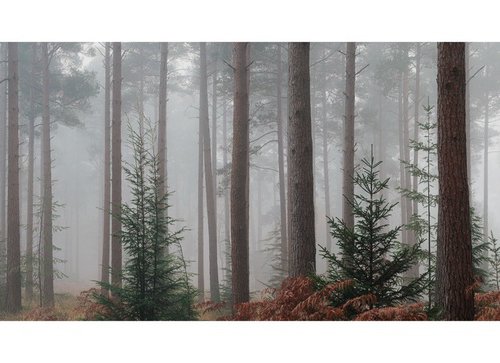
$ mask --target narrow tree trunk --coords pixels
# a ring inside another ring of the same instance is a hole
[[[439,193],[440,199],[438,215],[438,235],[436,277],[436,288],[437,306],[442,309],[444,320],[474,320],[474,297],[471,288],[473,281],[471,233],[467,171],[466,127],[465,104],[466,83],[465,72],[465,43],[438,43],[438,153]]]
[[[231,179],[231,242],[232,280],[233,304],[235,305],[249,301],[249,173],[249,104],[248,43],[234,43],[233,48],[234,79],[233,140]]]
[[[200,303],[204,301],[205,288],[204,285],[204,223],[203,212],[204,208],[203,195],[203,179],[204,175],[203,166],[203,134],[202,117],[199,118],[198,145],[198,220],[197,224],[198,230],[198,247],[197,245],[198,253],[198,295]]]
[[[465,43],[465,53],[466,91],[466,107],[465,111],[466,115],[466,135],[467,157],[467,172],[470,194],[469,192],[470,202],[472,206],[472,184],[471,161],[471,141],[470,134],[471,130],[470,113],[470,88],[469,84],[470,70],[469,59],[470,61],[470,43]]]
[[[417,42],[416,46],[415,65],[415,83],[414,106],[414,129],[413,138],[414,142],[419,142],[419,121],[420,99],[420,85],[421,51],[421,44]],[[413,175],[412,188],[413,192],[418,193],[418,175]],[[413,153],[413,165],[418,166],[418,148],[414,148]],[[418,216],[418,202],[415,198],[413,201],[413,214]]]
[[[403,115],[403,76],[401,72],[398,84],[398,124],[399,146],[399,155],[400,163],[399,161],[400,175],[400,187],[404,188],[406,184],[405,177],[406,177],[405,168],[404,164],[400,161],[404,160],[404,138]],[[400,198],[401,202],[400,204],[401,210],[401,224],[404,226],[407,224],[406,205],[407,200],[402,193]],[[401,232],[402,238],[402,243],[407,245],[407,234],[404,227]]]
[[[227,106],[225,96],[223,99],[223,128],[222,132],[223,144],[223,168],[226,172],[229,164],[227,159],[228,155],[227,130]],[[230,187],[231,186],[227,185],[224,190],[224,212],[225,240],[230,249],[230,217],[229,194]],[[226,250],[226,259],[229,259],[230,251],[231,250]],[[226,269],[230,268],[229,267],[229,261],[226,261]],[[225,84],[223,88],[225,89]]]
[[[347,43],[346,48],[346,75],[345,98],[344,138],[343,163],[343,207],[342,212],[343,220],[347,227],[353,228],[354,224],[354,218],[351,203],[353,199],[354,189],[353,179],[354,171],[354,155],[355,151],[354,140],[355,96],[355,82],[356,72],[355,67],[356,47],[356,43]]]
[[[0,96],[1,106],[0,113],[0,269],[0,281],[5,283],[6,259],[7,244],[6,239],[6,180],[7,172],[6,168],[7,148],[7,82],[4,82],[3,85],[0,85],[1,89]],[[4,63],[2,77],[8,79],[8,68],[6,63]],[[3,43],[2,49],[3,47],[2,56],[6,59],[7,57],[7,43]],[[0,307],[4,307],[5,300],[0,301]]]
[[[43,102],[42,135],[43,175],[42,179],[43,189],[42,201],[43,199],[42,212],[43,248],[43,280],[42,305],[45,307],[54,307],[53,271],[53,245],[52,236],[53,232],[52,219],[52,194],[51,161],[50,120],[49,97],[50,88],[49,87],[49,55],[47,42],[42,44],[43,91]]]
[[[329,170],[328,147],[328,135],[327,112],[327,94],[325,82],[323,82],[322,93],[322,134],[323,164],[324,186],[325,210],[325,216],[329,217],[331,216],[330,205],[330,191]],[[325,219],[325,231],[326,247],[328,251],[332,251],[332,243],[329,225]],[[326,68],[323,61],[323,69],[324,77],[326,77]]]
[[[29,303],[33,297],[33,226],[33,205],[34,183],[34,161],[35,115],[35,89],[36,69],[37,59],[36,55],[37,51],[37,45],[35,42],[32,46],[32,67],[30,77],[31,84],[29,89],[30,105],[28,132],[28,169],[27,192],[27,212],[26,248],[26,285],[25,287],[26,299]]]
[[[7,220],[7,311],[11,313],[15,313],[21,310],[21,273],[20,250],[20,221],[19,198],[19,139],[18,118],[19,114],[18,101],[18,85],[19,81],[18,68],[18,43],[8,43],[8,153],[8,194],[7,207],[8,207]]]
[[[206,43],[200,43],[200,117],[202,120],[202,125],[204,153],[204,164],[207,208],[207,212],[209,239],[209,263],[211,300],[216,302],[220,300],[218,272],[217,251],[217,233],[215,209],[215,200],[212,169],[210,133],[208,110],[207,72]]]
[[[404,56],[405,62],[403,76],[403,132],[404,160],[408,164],[410,161],[409,134],[409,83],[408,54],[408,50],[404,49]],[[410,223],[412,214],[412,201],[407,197],[405,197],[405,208],[404,212],[406,215],[406,223]],[[410,191],[411,189],[411,176],[410,171],[404,164],[404,171],[405,175],[403,189]],[[414,244],[414,235],[411,229],[406,228],[406,241],[410,246]]]
[[[288,245],[286,203],[286,186],[284,162],[284,140],[282,100],[282,81],[283,75],[281,49],[281,45],[277,44],[277,85],[276,83],[277,90],[277,114],[278,160],[279,184],[280,216],[280,229],[281,247],[280,251],[281,255],[281,268],[285,275],[288,273]]]
[[[489,103],[489,93],[487,90],[485,94],[484,107],[484,118],[484,160],[483,191],[483,238],[485,243],[488,243],[489,233],[488,217],[489,211],[488,199],[489,177],[489,172],[488,168],[489,158]],[[488,263],[484,262],[481,267],[483,269],[487,271],[488,267]],[[483,252],[483,257],[488,258],[486,250],[484,254]],[[487,67],[486,65],[485,70],[486,77],[488,77]]]
[[[122,191],[122,179],[121,161],[122,157],[121,142],[121,85],[122,81],[121,62],[121,42],[113,42],[113,74],[112,113],[112,133],[111,137],[112,153],[112,194],[111,198],[112,222],[111,230],[112,234],[111,257],[112,277],[112,284],[117,287],[121,287],[122,252],[121,235],[121,223],[120,219],[121,215]]]
[[[103,194],[103,232],[101,274],[101,281],[105,284],[109,284],[110,246],[110,210],[111,178],[110,174],[111,170],[111,152],[110,137],[111,103],[111,44],[109,43],[105,43],[105,67],[104,122],[104,174],[103,172],[104,178],[103,183],[104,187]],[[108,296],[108,290],[103,288],[102,293]]]
[[[217,197],[218,193],[217,176],[217,62],[218,58],[216,53],[214,60],[214,68],[212,76],[212,141],[212,146],[211,150],[213,183],[214,189],[214,213],[217,218]],[[214,50],[217,52],[217,48]]]
[[[145,76],[144,67],[144,49],[143,44],[140,44],[139,49],[139,92],[138,103],[139,125],[139,133],[142,137],[144,134],[144,121],[145,117],[144,110],[144,80]]]
[[[163,196],[167,193],[168,186],[167,177],[167,140],[166,142],[167,134],[167,78],[168,56],[168,43],[160,43],[160,77],[159,88],[158,131],[158,142],[159,164],[159,173],[162,180],[160,184],[160,195]]]
[[[289,273],[291,277],[307,275],[316,271],[315,257],[316,251],[315,240],[313,163],[311,125],[310,86],[309,61],[310,43],[289,43],[288,50],[289,66],[288,99],[288,117],[289,121],[288,132],[288,153],[289,157],[288,174],[288,220],[290,244]],[[353,51],[353,46],[348,46],[349,53]]]

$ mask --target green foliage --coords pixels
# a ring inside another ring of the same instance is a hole
[[[279,288],[284,280],[288,275],[287,271],[283,271],[282,264],[283,259],[281,247],[281,228],[279,224],[274,229],[269,232],[269,237],[263,240],[266,246],[264,251],[269,257],[268,263],[271,267],[272,271],[270,278],[268,282],[268,286],[274,288]]]
[[[325,248],[321,246],[321,254],[327,260],[328,268],[327,275],[319,280],[320,285],[345,280],[354,280],[353,288],[340,292],[337,296],[333,296],[333,303],[337,306],[345,302],[349,298],[371,294],[375,295],[376,301],[371,307],[391,306],[403,302],[416,301],[427,287],[426,283],[427,273],[403,284],[402,275],[416,263],[421,252],[419,245],[407,246],[400,243],[397,239],[402,226],[398,226],[391,229],[386,222],[397,203],[387,203],[382,192],[386,189],[389,179],[380,180],[378,168],[382,162],[374,162],[373,152],[371,158],[362,160],[362,170],[356,173],[353,179],[355,185],[361,189],[362,193],[355,194],[354,199],[351,203],[355,220],[355,227],[351,228],[338,218],[329,220],[332,236],[336,240],[340,250],[339,256],[330,252]]]
[[[500,291],[500,246],[497,239],[494,236],[492,232],[490,232],[489,241],[489,252],[491,253],[491,257],[489,257],[488,261],[492,275],[488,281],[495,290]]]
[[[168,195],[161,195],[160,188],[163,181],[159,171],[159,159],[155,153],[148,151],[148,146],[153,149],[155,137],[152,131],[147,132],[151,139],[150,145],[146,145],[145,139],[130,128],[134,157],[133,161],[124,167],[126,178],[131,187],[132,198],[130,204],[123,204],[120,218],[122,225],[120,236],[126,259],[121,278],[123,287],[117,287],[110,284],[98,283],[111,292],[111,298],[95,293],[95,299],[107,309],[99,318],[111,320],[191,320],[197,318],[193,307],[195,291],[190,284],[180,242],[183,229],[174,231],[174,221],[167,212],[169,206],[167,202]]]

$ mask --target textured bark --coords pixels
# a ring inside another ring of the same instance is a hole
[[[289,259],[289,273],[291,277],[307,275],[316,271],[315,256],[316,252],[315,239],[314,205],[313,161],[312,146],[310,92],[309,53],[310,43],[289,43],[288,48],[289,70],[288,93],[288,153],[289,157],[288,172],[288,221],[290,248]]]
[[[53,220],[52,215],[52,189],[51,166],[50,118],[49,97],[50,88],[49,87],[49,55],[47,43],[42,43],[43,94],[42,137],[42,162],[43,168],[42,183],[43,187],[42,200],[42,220],[43,242],[43,269],[42,273],[43,279],[42,290],[42,306],[46,307],[50,307],[54,306],[53,269],[53,228],[52,224]]]
[[[6,268],[6,186],[6,180],[7,172],[6,168],[7,148],[7,82],[4,82],[1,86],[0,99],[1,104],[0,115],[0,268],[1,266],[0,275],[1,273],[0,279],[5,282],[5,277],[4,272]],[[3,66],[2,78],[8,78],[8,68],[5,62]],[[7,56],[7,43],[3,43],[2,50],[2,55],[6,60]],[[0,306],[4,305],[5,300],[0,302]]]
[[[160,195],[162,196],[166,194],[168,189],[167,174],[167,99],[167,78],[168,56],[168,43],[160,43],[160,74],[158,112],[159,117],[158,120],[158,142],[159,164],[159,172],[163,182],[160,185]]]
[[[233,305],[249,301],[249,196],[248,192],[249,187],[249,106],[248,47],[249,43],[234,43],[233,48],[234,84],[233,105],[233,141],[231,179],[231,249]]]
[[[438,43],[438,161],[439,183],[438,237],[436,275],[436,305],[441,308],[444,320],[474,320],[474,307],[473,292],[471,288],[473,281],[471,234],[467,169],[465,98],[466,87],[465,70],[465,43]]]
[[[325,216],[329,217],[331,216],[330,205],[330,187],[329,174],[328,145],[328,141],[327,134],[328,136],[327,113],[327,94],[325,82],[323,82],[322,93],[322,117],[322,130],[323,128],[322,137],[323,165],[324,187],[325,211]],[[328,251],[332,251],[332,242],[329,225],[325,220],[325,231],[326,247]],[[326,69],[324,61],[323,64],[323,74],[326,74]]]
[[[286,203],[286,186],[284,160],[284,140],[282,100],[282,81],[283,75],[281,49],[281,45],[277,44],[277,82],[276,86],[277,90],[277,126],[278,148],[278,161],[279,183],[280,216],[281,260],[281,268],[285,274],[288,272],[288,245]]]
[[[206,43],[200,43],[200,114],[203,138],[204,164],[207,212],[209,241],[209,266],[210,288],[211,300],[216,302],[220,300],[217,253],[217,231],[215,209],[215,200],[212,168],[210,132],[209,121],[207,79]]]
[[[28,167],[27,190],[27,199],[26,246],[26,276],[25,287],[26,299],[28,302],[32,300],[33,296],[33,229],[34,225],[33,220],[33,205],[34,183],[34,157],[35,119],[35,87],[37,56],[37,45],[35,42],[32,46],[32,61],[30,79],[31,86],[29,92],[30,105],[28,131]]]
[[[470,55],[470,44],[465,42],[465,55],[466,89],[466,107],[465,111],[466,117],[466,132],[467,162],[467,173],[469,186],[469,190],[472,191],[472,185],[471,162],[471,146],[470,133],[471,129],[470,114],[470,85],[469,87],[470,67],[469,63]],[[470,199],[470,203],[472,203],[472,194],[470,191],[469,195]]]
[[[19,81],[18,66],[18,43],[8,43],[8,149],[8,173],[7,178],[8,190],[7,205],[8,209],[7,218],[7,300],[6,307],[8,312],[13,313],[17,312],[21,310],[21,273],[20,250],[20,221],[19,198],[19,129],[18,120],[19,116],[18,97],[18,85]]]
[[[343,199],[342,218],[347,227],[353,228],[354,224],[354,217],[352,211],[352,207],[350,203],[353,199],[354,189],[353,179],[354,171],[354,155],[355,151],[354,138],[355,98],[355,81],[356,73],[355,69],[356,43],[347,43],[346,48],[346,75],[345,98],[344,134],[343,147],[343,184],[342,188],[343,194]]]
[[[121,215],[122,191],[122,174],[121,163],[122,159],[121,140],[121,86],[122,82],[121,61],[121,42],[114,42],[112,46],[113,48],[113,74],[112,85],[113,89],[112,96],[112,133],[111,137],[112,153],[112,194],[111,198],[112,222],[111,230],[112,234],[111,257],[111,264],[112,284],[117,287],[121,287],[122,254],[121,233],[121,223],[120,219]]]
[[[111,164],[110,126],[111,114],[111,45],[109,42],[105,44],[105,76],[104,99],[104,163],[103,184],[104,188],[103,193],[103,224],[102,247],[101,276],[101,281],[106,284],[109,284],[110,250],[110,209],[111,203],[110,199],[111,189],[111,178],[110,174]],[[102,289],[102,293],[107,295],[108,293],[107,289]]]

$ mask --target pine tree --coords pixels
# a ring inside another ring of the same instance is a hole
[[[102,282],[97,283],[112,293],[111,299],[99,293],[94,294],[95,299],[106,308],[104,313],[98,318],[114,320],[193,320],[196,316],[193,306],[195,291],[190,285],[180,243],[182,230],[174,231],[173,225],[175,221],[167,213],[168,206],[168,192],[163,195],[161,186],[163,179],[161,174],[158,155],[151,152],[156,139],[151,131],[145,131],[144,135],[152,137],[146,144],[145,137],[130,129],[134,153],[133,162],[123,167],[127,180],[131,187],[132,198],[130,204],[122,204],[120,219],[122,226],[120,233],[121,242],[127,259],[121,275],[122,287]]]
[[[397,203],[388,203],[382,193],[387,187],[389,179],[381,180],[379,176],[379,167],[382,162],[374,162],[373,149],[370,159],[362,159],[362,171],[356,171],[353,180],[355,186],[360,189],[362,193],[355,193],[351,205],[356,224],[352,228],[339,218],[333,219],[329,218],[332,236],[337,242],[340,251],[338,255],[330,252],[325,248],[321,247],[321,255],[327,260],[328,268],[326,276],[320,280],[324,284],[349,279],[354,281],[353,288],[346,291],[345,295],[339,297],[341,301],[334,301],[334,304],[344,302],[347,298],[369,294],[373,294],[376,298],[375,306],[389,306],[408,301],[415,301],[422,295],[427,286],[426,281],[427,277],[426,273],[404,284],[402,274],[413,266],[422,252],[418,243],[413,246],[404,245],[396,239],[403,226],[390,228],[386,222]]]
[[[500,245],[498,245],[498,241],[494,236],[492,232],[490,232],[489,241],[490,241],[489,246],[489,252],[492,254],[488,261],[489,263],[491,273],[492,271],[492,276],[490,277],[489,282],[494,289],[500,290]]]

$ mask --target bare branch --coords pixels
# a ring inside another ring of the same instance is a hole
[[[230,64],[225,60],[223,58],[223,62],[228,66],[234,71],[236,71],[236,69]]]
[[[356,71],[355,76],[357,76],[359,74],[369,66],[369,64],[368,64],[365,66],[357,72]]]

